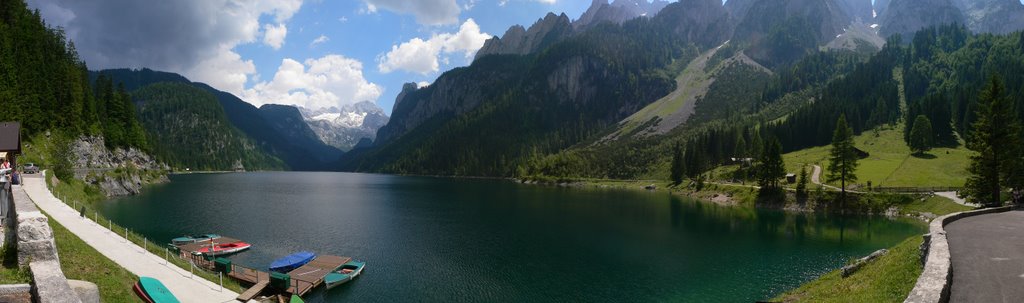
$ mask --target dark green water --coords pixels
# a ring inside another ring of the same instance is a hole
[[[367,269],[357,280],[327,292],[312,293],[309,302],[636,302],[659,301],[710,302],[750,302],[769,298],[842,265],[845,261],[897,243],[924,230],[923,224],[873,217],[833,217],[728,207],[642,191],[570,189],[522,185],[504,181],[474,180],[335,173],[297,173],[286,172],[171,176],[172,182],[147,189],[142,195],[104,203],[101,211],[116,222],[164,243],[181,234],[213,232],[251,242],[255,248],[230,258],[237,264],[263,268],[276,258],[301,250],[354,257],[368,262]]]

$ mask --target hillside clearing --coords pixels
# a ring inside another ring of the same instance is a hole
[[[886,127],[882,129],[867,131],[855,137],[856,147],[870,154],[868,158],[861,159],[857,170],[858,184],[869,184],[873,186],[894,187],[962,187],[967,177],[966,170],[971,152],[961,145],[954,148],[941,147],[932,149],[923,156],[912,155],[902,136],[902,129],[897,127]],[[783,157],[789,172],[798,172],[803,165],[817,164],[827,170],[827,159],[830,146],[821,146],[784,154]]]

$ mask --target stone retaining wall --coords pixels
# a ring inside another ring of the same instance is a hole
[[[957,220],[968,217],[1008,211],[1013,207],[999,207],[951,214],[943,216],[931,221],[929,225],[929,234],[925,234],[925,256],[925,263],[924,268],[915,285],[904,303],[946,303],[949,299],[951,282],[953,273],[951,263],[949,247],[944,226]]]
[[[38,302],[72,303],[78,303],[82,302],[77,294],[71,287],[61,269],[55,241],[47,217],[38,210],[23,188],[16,186],[12,187],[14,212],[16,213],[16,219],[12,228],[17,234],[16,246],[18,251],[18,264],[23,265],[27,264],[31,270],[33,281],[33,292]]]

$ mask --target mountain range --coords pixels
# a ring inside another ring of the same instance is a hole
[[[822,88],[883,51],[891,34],[904,37],[889,42],[910,43],[917,31],[949,24],[961,24],[970,32],[1003,34],[1024,28],[1015,21],[1024,16],[1021,3],[1015,0],[896,0],[886,1],[856,0],[729,0],[684,0],[673,3],[637,0],[595,1],[576,21],[564,14],[549,13],[528,27],[513,25],[502,36],[489,39],[470,65],[445,72],[426,88],[407,83],[396,98],[390,121],[380,129],[372,146],[351,151],[337,165],[342,170],[421,174],[508,176],[522,174],[533,166],[567,166],[579,153],[567,155],[566,151],[591,149],[590,157],[623,153],[645,140],[687,140],[694,132],[749,115],[785,117],[784,112],[804,109]],[[884,121],[893,114],[887,109],[873,116]],[[877,92],[888,94],[890,83],[872,82],[886,88]]]
[[[288,168],[294,170],[324,170],[339,159],[343,153],[364,138],[372,140],[377,129],[387,121],[387,116],[374,104],[365,102],[343,108],[323,111],[364,117],[357,127],[339,125],[305,117],[302,113],[310,111],[287,105],[269,104],[257,107],[229,93],[215,89],[203,83],[193,82],[178,74],[142,69],[112,69],[90,72],[90,77],[95,80],[101,74],[123,84],[129,92],[144,91],[155,85],[162,87],[173,84],[182,91],[183,96],[169,96],[174,90],[160,90],[162,98],[177,100],[195,100],[208,98],[218,102],[212,105],[215,112],[222,112],[224,116],[218,115],[207,117],[190,113],[179,113],[191,117],[196,122],[178,125],[163,123],[155,133],[156,137],[194,135],[201,130],[189,127],[195,125],[218,125],[214,132],[240,138],[247,143],[245,150],[254,149],[255,155],[249,158],[271,163],[280,159],[284,165],[263,165],[242,161],[245,166],[251,168]],[[199,156],[204,153],[180,150],[190,146],[198,151],[206,143],[196,142],[190,145],[178,140],[175,154],[193,154]],[[230,147],[229,140],[210,140],[236,154],[243,153]],[[217,162],[223,164],[213,169],[230,169],[235,160]],[[143,119],[144,126],[149,126],[147,119]],[[141,105],[144,100],[133,100]],[[184,119],[164,117],[163,119]],[[220,122],[221,116],[227,120]]]

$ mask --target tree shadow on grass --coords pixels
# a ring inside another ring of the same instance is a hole
[[[923,153],[912,153],[911,156],[921,159],[936,159],[937,157],[936,155],[928,153],[925,153],[921,152]]]

